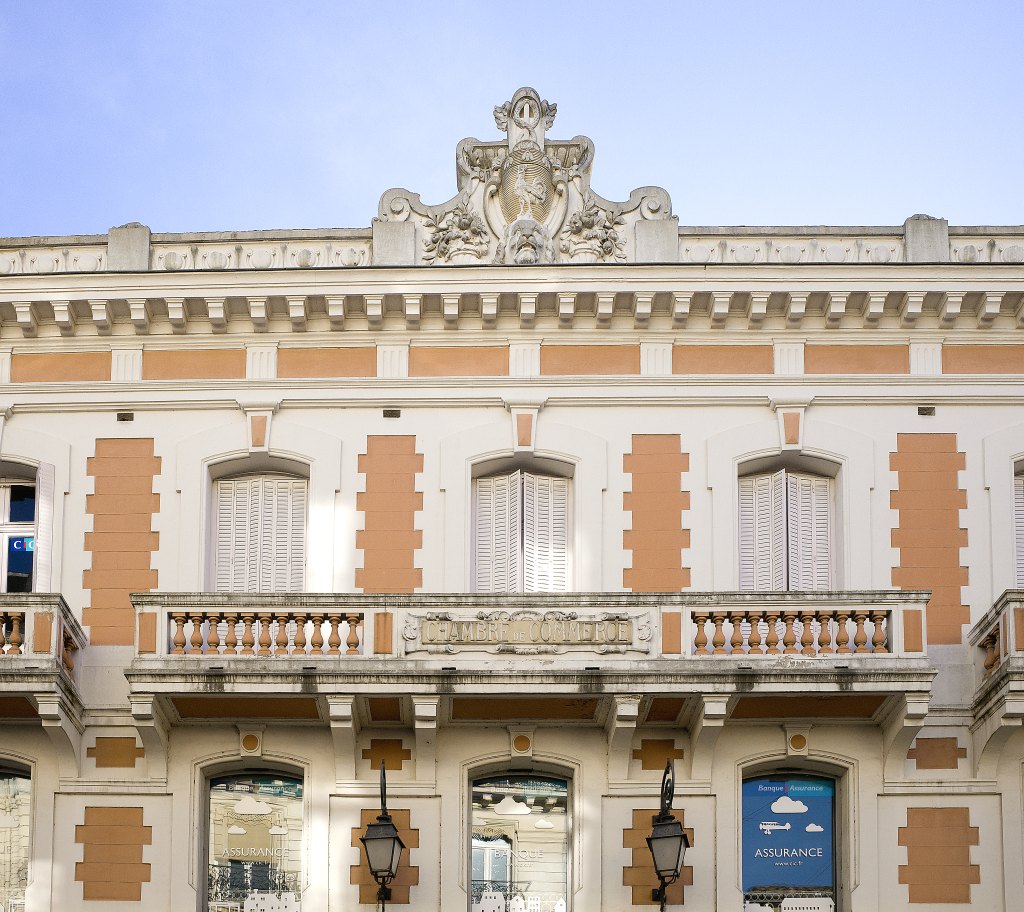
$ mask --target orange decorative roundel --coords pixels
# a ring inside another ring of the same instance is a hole
[[[516,751],[520,753],[525,753],[530,749],[531,743],[530,739],[528,736],[520,734],[513,739],[513,746]]]

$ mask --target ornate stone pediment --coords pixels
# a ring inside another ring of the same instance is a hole
[[[503,140],[482,142],[474,138],[463,139],[456,148],[457,194],[444,204],[424,206],[418,194],[402,189],[388,190],[380,200],[378,221],[409,224],[414,243],[410,264],[456,265],[479,264],[534,265],[552,263],[602,263],[673,260],[678,256],[677,228],[668,193],[659,187],[639,187],[626,202],[614,203],[595,194],[590,186],[594,148],[591,139],[581,135],[569,140],[549,140],[545,133],[553,125],[557,106],[541,99],[535,90],[524,86],[508,102],[494,109],[496,125],[508,136]]]

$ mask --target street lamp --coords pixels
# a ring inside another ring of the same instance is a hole
[[[667,887],[678,879],[683,867],[685,851],[689,846],[689,840],[683,827],[671,812],[675,784],[673,762],[668,760],[662,781],[660,814],[653,821],[652,833],[646,840],[654,862],[654,867],[660,883],[659,887],[652,891],[652,899],[659,902],[661,912],[665,912],[666,905]]]
[[[368,865],[372,875],[378,886],[377,898],[383,910],[386,899],[391,899],[390,883],[394,880],[400,863],[402,851],[405,847],[386,808],[386,776],[383,760],[380,767],[380,796],[381,812],[376,821],[367,825],[365,833],[360,839],[363,845]]]

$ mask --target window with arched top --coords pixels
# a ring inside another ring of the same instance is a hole
[[[779,591],[830,590],[833,583],[833,479],[826,476],[784,469],[777,471],[747,475],[739,478],[739,589],[747,591]]]
[[[217,592],[300,592],[304,588],[306,547],[307,479],[277,473],[235,475],[214,481],[214,557],[213,586]]]
[[[24,910],[25,896],[28,882],[31,830],[31,780],[27,771],[0,765],[0,909]]]
[[[272,771],[257,771],[216,777],[209,780],[207,851],[208,858],[206,910],[222,912],[245,909],[301,911],[303,852],[303,779]]]
[[[36,496],[36,485],[31,481],[19,479],[0,479],[0,582],[0,591],[11,593],[24,593],[33,591],[35,560],[37,513]]]
[[[568,591],[570,575],[570,506],[571,480],[564,477],[517,470],[474,478],[473,572],[474,590],[478,592],[551,592]]]

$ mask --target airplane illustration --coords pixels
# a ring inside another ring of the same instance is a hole
[[[761,822],[759,826],[760,830],[766,835],[771,835],[772,832],[776,830],[785,830],[787,831],[791,829],[791,825],[789,822],[782,824],[772,821],[767,822]]]

